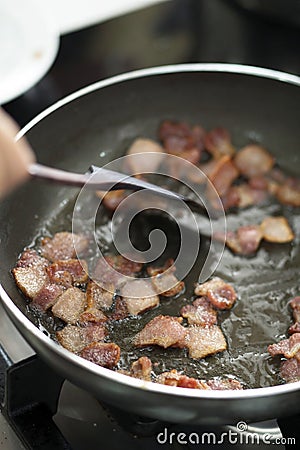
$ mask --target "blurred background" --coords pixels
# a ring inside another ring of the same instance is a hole
[[[0,103],[22,126],[44,109],[71,92],[96,81],[124,72],[152,66],[190,62],[226,62],[266,67],[300,75],[299,43],[300,39],[300,0],[111,0],[107,2],[92,0],[44,0],[42,9],[35,0],[0,0],[0,24],[5,20],[0,27],[0,41],[8,54],[0,64],[0,85],[2,84],[2,99],[0,87]],[[10,11],[14,6],[14,18]],[[6,84],[1,83],[5,76]],[[25,58],[26,51],[30,58]]]

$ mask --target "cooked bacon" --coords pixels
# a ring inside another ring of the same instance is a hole
[[[298,179],[289,178],[280,186],[278,188],[276,192],[277,199],[282,203],[285,204],[297,207],[300,206],[300,180]]]
[[[159,267],[155,267],[151,266],[147,267],[147,272],[150,277],[151,275],[151,280],[156,292],[161,295],[167,297],[171,297],[183,292],[185,288],[184,282],[178,280],[174,274],[176,270],[173,259],[168,259],[163,266]]]
[[[236,204],[232,205],[240,208],[244,208],[255,205],[260,204],[267,198],[268,194],[265,190],[257,189],[254,188],[247,183],[243,183],[237,186],[232,186],[229,193],[227,195],[235,196],[235,200]]]
[[[289,359],[294,357],[300,361],[300,333],[294,333],[289,339],[285,339],[283,340],[278,343],[272,344],[268,346],[268,350],[271,356],[279,355],[283,355],[287,358]]]
[[[235,164],[239,170],[244,176],[249,177],[259,176],[265,174],[271,170],[274,164],[274,157],[264,148],[260,145],[256,144],[250,144],[241,149],[236,155],[234,160]]]
[[[280,243],[286,243],[290,242],[294,239],[294,235],[287,221],[284,217],[266,217],[261,224],[261,228],[263,236],[263,238],[269,242]]]
[[[135,346],[139,347],[151,345],[158,345],[164,348],[172,346],[181,346],[184,340],[186,333],[186,329],[181,324],[183,319],[179,317],[175,317],[159,315],[150,321],[135,337],[133,343]]]
[[[127,317],[128,317],[129,313],[127,306],[126,300],[123,297],[117,296],[115,300],[114,309],[113,313],[110,315],[109,320],[111,321],[115,321],[122,320]]]
[[[160,125],[159,132],[159,137],[168,153],[180,154],[184,151],[194,149],[196,148],[199,152],[199,159],[204,146],[203,143],[205,131],[200,126],[196,126],[192,128],[185,122],[178,122],[166,120]]]
[[[159,305],[159,298],[150,281],[142,279],[136,279],[126,282],[120,289],[120,294],[123,298],[125,300],[128,312],[133,315],[137,315],[142,313]]]
[[[138,360],[132,363],[130,372],[130,376],[143,380],[147,381],[151,381],[152,364],[151,360],[147,357],[140,357]]]
[[[155,140],[138,138],[131,145],[126,154],[131,156],[130,158],[126,158],[125,163],[128,168],[133,175],[137,174],[150,172],[151,173],[155,172],[161,163],[164,156],[164,150],[161,145],[154,141]]]
[[[289,327],[288,332],[289,334],[300,333],[300,322],[298,322],[300,321],[296,322],[292,325]]]
[[[226,155],[231,156],[235,153],[235,149],[232,144],[230,134],[227,129],[222,127],[218,127],[213,129],[206,134],[204,142],[205,144],[205,148],[212,154],[214,158],[218,158],[221,156]]]
[[[120,356],[120,347],[114,343],[93,342],[81,350],[80,356],[98,365],[112,369],[119,362]]]
[[[152,277],[163,273],[166,271],[171,271],[169,272],[174,273],[176,270],[176,268],[174,264],[174,259],[170,258],[166,260],[163,266],[148,266],[147,269],[147,274]]]
[[[199,296],[203,296],[207,297],[210,302],[218,309],[230,309],[233,305],[236,300],[237,296],[234,288],[223,280],[217,277],[216,277],[202,284],[198,284],[195,288],[195,294]]]
[[[14,277],[17,285],[26,296],[30,298],[34,298],[48,281],[48,277],[45,270],[48,263],[47,260],[39,256],[35,250],[25,250],[21,256],[16,266],[12,271]]]
[[[177,370],[174,369],[169,372],[165,372],[161,374],[157,377],[156,382],[166,385],[171,386],[186,388],[195,389],[209,389],[208,385],[203,381],[198,380],[179,373]]]
[[[93,342],[103,341],[107,334],[106,326],[96,324],[83,327],[78,326],[70,325],[65,326],[62,330],[56,333],[57,338],[60,344],[68,350],[74,353],[78,353],[85,347],[89,344]]]
[[[259,225],[249,225],[240,227],[234,232],[228,232],[226,236],[226,244],[234,253],[244,255],[250,255],[254,254],[257,250],[263,236]]]
[[[184,341],[183,347],[187,347],[189,351],[189,356],[194,359],[198,359],[226,350],[227,344],[224,336],[220,328],[216,325],[209,326],[205,327],[193,325],[188,327]]]
[[[172,297],[178,295],[184,291],[185,285],[183,281],[179,281],[174,274],[168,271],[151,278],[152,283],[157,293],[165,297]]]
[[[121,255],[108,255],[104,258],[100,258],[97,263],[95,267],[92,275],[95,279],[100,281],[101,283],[118,285],[119,280],[122,279],[122,275],[133,277],[142,270],[143,264],[129,259]],[[108,272],[107,268],[107,264],[115,269],[115,273]]]
[[[225,155],[219,159],[215,167],[209,177],[216,190],[220,196],[224,196],[235,179],[239,176],[239,172],[228,155]],[[207,194],[209,195],[209,186]]]
[[[219,378],[215,378],[211,380],[206,381],[211,390],[242,390],[243,388],[240,382],[237,380],[231,378],[223,379]]]
[[[58,260],[72,259],[76,257],[76,250],[79,255],[86,251],[89,243],[87,238],[83,236],[68,232],[60,232],[55,234],[53,238],[43,238],[41,244],[41,252],[43,256],[52,262]]]
[[[66,290],[59,298],[55,304],[52,308],[52,313],[57,317],[61,319],[67,323],[74,324],[78,322],[80,318],[80,315],[84,312],[86,305],[86,294],[76,287],[73,287]]]
[[[37,308],[38,310],[45,311],[54,305],[59,297],[64,291],[64,289],[62,286],[55,284],[48,284],[46,283],[40,290],[37,294],[33,299],[31,303],[31,307]]]
[[[89,280],[87,287],[87,305],[89,308],[104,309],[108,309],[112,306],[113,300],[114,285],[107,286],[107,290],[104,289],[95,282]]]
[[[117,208],[123,201],[128,195],[128,191],[127,190],[123,190],[119,189],[121,190],[112,190],[108,192],[106,191],[96,191],[96,195],[101,199],[104,206],[110,211],[114,212]]]
[[[34,267],[38,266],[38,267],[42,266],[46,267],[49,263],[48,260],[42,257],[38,254],[36,250],[30,249],[26,249],[21,255],[17,262],[16,267],[17,268],[21,268],[19,267],[26,268]]]
[[[291,382],[300,381],[300,360],[295,358],[291,358],[281,363],[280,373],[282,378],[287,382]]]
[[[106,315],[100,310],[95,308],[86,308],[84,312],[80,315],[79,321],[81,324],[90,323],[102,323],[107,321],[108,319]]]
[[[202,184],[206,183],[208,178],[210,179],[211,176],[215,170],[218,165],[218,160],[214,159],[211,159],[210,161],[203,163],[199,164],[198,168],[200,169],[197,171],[193,170],[192,172],[187,174],[188,179],[194,183],[201,184]]]
[[[296,321],[300,321],[300,296],[296,296],[298,297],[294,297],[289,303],[289,304],[293,311],[293,316],[295,320]]]
[[[195,300],[192,305],[187,305],[183,306],[181,310],[181,314],[183,317],[188,319],[188,323],[191,325],[209,326],[217,323],[217,311],[213,307],[209,300],[205,297],[200,297]]]
[[[269,190],[270,182],[265,176],[261,175],[257,175],[250,178],[249,179],[249,186],[255,190],[261,190],[265,191]]]
[[[87,264],[85,260],[70,259],[68,260],[59,260],[52,264],[48,266],[46,270],[49,277],[50,281],[70,287],[70,279],[71,283],[85,283],[88,279],[88,268]]]

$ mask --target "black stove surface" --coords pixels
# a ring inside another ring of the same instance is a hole
[[[275,22],[268,18],[252,14],[238,7],[233,0],[172,0],[62,36],[59,53],[53,67],[39,83],[23,95],[3,107],[17,120],[21,127],[47,107],[71,92],[98,80],[120,73],[145,67],[188,62],[227,62],[260,66],[300,74],[299,41],[299,28],[283,22]],[[298,432],[300,420],[295,417],[281,422],[282,435],[275,421],[249,425],[247,430],[259,436],[259,442],[250,440],[246,445],[244,441],[214,443],[212,435],[206,437],[201,446],[201,439],[204,433],[215,433],[215,439],[225,431],[228,440],[229,430],[240,435],[234,427],[211,430],[206,427],[184,426],[160,423],[148,419],[134,417],[101,404],[87,393],[58,377],[35,356],[13,365],[5,352],[1,351],[0,360],[0,394],[4,400],[3,412],[22,442],[23,448],[44,450],[53,449],[95,450],[177,448],[205,448],[216,447],[241,449],[248,445],[252,448],[270,448],[268,443],[263,442],[262,437],[266,432],[272,436],[271,443],[276,443],[274,439],[283,437],[292,438]],[[0,436],[0,448],[9,448]],[[194,444],[196,438],[195,433],[200,437],[199,445]],[[291,448],[297,448],[291,441]],[[280,449],[283,445],[275,444]]]

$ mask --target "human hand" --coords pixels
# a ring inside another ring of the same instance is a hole
[[[15,137],[19,130],[17,125],[9,115],[4,110],[0,108],[0,198],[2,198],[14,188],[26,180],[29,176],[27,168],[29,164],[35,161],[35,156],[29,144],[25,138],[22,138],[16,142]]]

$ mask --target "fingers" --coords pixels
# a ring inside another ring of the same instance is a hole
[[[27,168],[35,159],[34,153],[25,138],[21,138],[19,141],[15,142],[15,136],[19,130],[15,122],[0,108],[0,197],[2,197],[24,181],[29,177]]]

